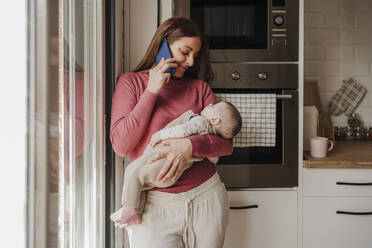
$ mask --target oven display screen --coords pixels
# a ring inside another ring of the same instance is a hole
[[[191,2],[190,15],[192,20],[194,20],[203,31],[209,43],[210,49],[267,49],[268,45],[268,1],[258,0],[231,0],[227,1],[223,0],[192,0]]]

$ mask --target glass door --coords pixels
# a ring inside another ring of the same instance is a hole
[[[60,37],[60,43],[63,53],[63,64],[60,69],[60,123],[64,126],[60,130],[60,140],[62,152],[60,168],[62,178],[60,187],[61,191],[61,208],[60,215],[65,222],[61,231],[61,242],[64,247],[103,247],[104,243],[104,136],[104,127],[103,122],[104,118],[103,55],[103,0],[64,0],[62,7],[62,33]]]
[[[103,41],[104,37],[103,22],[103,0],[61,0],[57,1],[31,0],[28,4],[28,57],[29,78],[28,109],[28,222],[27,226],[28,240],[28,247],[43,248],[66,247],[71,248],[104,247],[105,233],[104,222],[105,210],[105,187],[104,183],[105,169],[104,92],[104,62]]]

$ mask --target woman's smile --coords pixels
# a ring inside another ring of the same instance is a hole
[[[169,46],[178,66],[176,69],[176,72],[172,75],[175,77],[181,77],[183,76],[185,71],[194,65],[194,61],[201,47],[201,41],[199,37],[183,37],[171,43],[170,44]]]

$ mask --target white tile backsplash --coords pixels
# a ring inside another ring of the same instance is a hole
[[[354,61],[353,48],[352,46],[340,45],[332,45],[334,46],[326,45],[328,46],[324,46],[325,58],[327,60],[335,60],[350,61]]]
[[[305,80],[317,80],[319,88],[322,106],[326,111],[329,101],[342,84],[342,80],[350,77],[354,77],[366,88],[368,92],[361,104],[356,110],[362,117],[364,121],[372,123],[372,13],[372,0],[305,0],[305,45],[304,49],[305,55]],[[333,117],[334,124],[341,125],[347,125],[347,118],[343,115],[337,117]]]
[[[307,45],[309,46],[305,46],[304,53],[305,58],[306,58],[309,60],[323,60],[325,59],[324,56],[325,55],[324,50],[324,46],[316,45]]]
[[[355,20],[354,16],[350,15],[333,14],[329,14],[324,16],[324,26],[322,27],[331,28],[353,28],[354,26]],[[318,14],[321,15],[323,14]]]
[[[339,65],[340,65],[340,75],[348,77],[363,76],[369,76],[370,74],[370,68],[369,63],[357,62],[341,61]]]
[[[304,1],[308,1],[308,8],[310,12],[330,13],[338,13],[340,8],[340,0],[306,0]]]
[[[354,47],[355,59],[355,61],[367,62],[367,63],[372,60],[372,46],[368,45],[358,45]]]
[[[338,44],[338,34],[340,32],[336,29],[307,29],[305,35],[305,44]]]
[[[372,19],[372,15],[370,14],[362,14],[364,15],[360,15],[356,16],[356,23],[355,21],[356,28],[369,28],[371,27]]]
[[[304,25],[304,26],[309,28],[314,27],[312,28],[316,27],[317,28],[324,27],[324,15],[319,13],[308,13],[310,14],[305,14]]]
[[[353,44],[370,44],[370,30],[368,29],[355,29],[353,30],[352,31],[352,40]]]
[[[369,5],[370,0],[342,0],[340,10],[341,8],[341,12],[348,13],[356,14],[363,13],[368,13],[369,11]],[[306,0],[304,1],[308,1],[310,0]]]
[[[341,87],[343,78],[341,77],[335,76],[337,77],[324,77],[317,80],[318,82],[318,88],[320,92],[335,92]]]
[[[361,108],[367,108],[371,107],[370,98],[371,94],[369,93],[367,93],[363,99],[363,100],[359,106]]]
[[[340,39],[339,40],[339,44],[352,45],[353,43],[353,30],[351,29],[341,29],[343,30],[339,30],[339,35]]]
[[[339,71],[339,63],[338,61],[334,62],[330,61],[319,62],[309,61],[305,61],[305,76],[336,76],[340,74]]]

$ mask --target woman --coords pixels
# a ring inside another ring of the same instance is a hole
[[[190,109],[195,113],[199,113],[206,106],[211,103],[215,103],[215,98],[208,84],[196,78],[203,70],[205,76],[211,75],[208,69],[201,68],[208,55],[208,49],[207,44],[197,26],[189,19],[182,17],[173,17],[161,24],[155,34],[143,58],[133,73],[123,74],[118,80],[113,98],[110,136],[113,147],[116,153],[122,156],[129,155],[130,161],[134,160],[143,153],[153,134],[164,127],[171,121]],[[131,247],[138,248],[152,247],[156,248],[193,247],[222,247],[228,218],[228,204],[226,191],[217,174],[215,166],[208,158],[195,163],[185,171],[174,185],[168,188],[150,190],[148,194],[141,224],[129,226],[128,230]],[[150,158],[149,163],[161,158],[166,158],[166,162],[158,176],[159,181],[177,177],[183,165],[192,157],[212,157],[232,154],[232,141],[213,135],[205,135],[164,141],[159,145],[168,147],[165,152],[157,154]],[[173,58],[160,61],[157,65],[155,59],[160,46],[164,39],[168,42]],[[177,68],[172,76],[164,72],[169,68]]]

